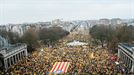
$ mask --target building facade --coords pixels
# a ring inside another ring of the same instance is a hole
[[[16,63],[21,60],[25,57],[27,56],[27,46],[24,44],[17,44],[15,47],[11,48],[4,48],[0,49],[0,68],[3,69],[7,70],[8,68]]]
[[[123,62],[124,60],[124,62],[131,71],[133,74],[134,72],[134,45],[125,43],[122,43],[118,45],[118,56]]]

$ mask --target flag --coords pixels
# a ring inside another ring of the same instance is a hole
[[[53,66],[53,67],[49,73],[52,74],[50,73],[55,74],[66,73],[70,64],[70,62],[56,62]]]

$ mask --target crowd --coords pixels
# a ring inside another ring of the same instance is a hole
[[[52,68],[55,62],[67,61],[72,63],[71,64],[67,72],[65,75],[125,75],[129,72],[125,65],[120,60],[116,60],[121,64],[118,65],[114,63],[116,61],[111,60],[111,57],[113,54],[109,52],[110,51],[106,48],[98,48],[97,50],[95,46],[77,46],[73,47],[69,46],[66,46],[66,43],[62,43],[58,45],[53,47],[46,47],[42,49],[42,48],[37,50],[27,57],[11,67],[6,73],[8,75],[47,75]]]

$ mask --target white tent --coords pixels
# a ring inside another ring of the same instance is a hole
[[[89,44],[87,43],[81,42],[74,40],[74,41],[67,44],[69,46],[79,46],[82,45],[80,46],[87,45]]]

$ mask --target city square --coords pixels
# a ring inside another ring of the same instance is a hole
[[[0,0],[0,75],[134,75],[134,0]]]
[[[62,73],[60,74],[71,75],[93,75],[102,74],[107,75],[116,74],[121,75],[131,73],[130,69],[126,68],[129,67],[124,63],[126,62],[121,61],[121,59],[117,57],[117,54],[113,54],[108,48],[104,47],[105,48],[89,45],[91,44],[79,45],[68,45],[68,43],[67,39],[60,40],[60,43],[59,43],[55,46],[52,47],[50,46],[47,47],[43,46],[41,48],[37,48],[37,51],[33,52],[33,53],[22,59],[18,62],[17,63],[12,65],[4,74],[4,72],[0,72],[1,74],[14,75],[23,75],[21,74],[28,75],[53,75],[54,73],[54,72],[52,73],[50,72],[55,62],[70,62],[70,65],[66,73]],[[115,57],[117,58],[112,58]],[[71,43],[73,43],[72,41]]]

